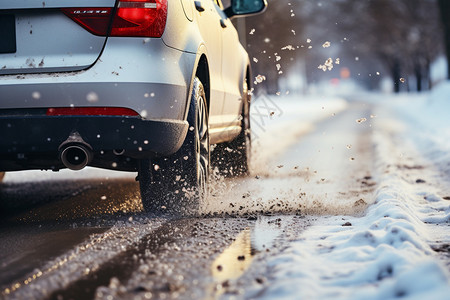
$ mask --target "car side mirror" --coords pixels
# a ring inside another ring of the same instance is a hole
[[[225,9],[224,11],[228,18],[238,17],[251,15],[260,13],[264,12],[267,6],[267,0],[231,0],[231,6]]]

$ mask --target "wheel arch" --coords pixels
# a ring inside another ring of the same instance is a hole
[[[187,119],[193,86],[193,84],[195,77],[198,77],[202,83],[205,91],[207,109],[209,114],[211,96],[210,98],[210,86],[209,63],[207,57],[207,53],[205,45],[201,44],[198,49],[197,56],[192,72],[187,95],[184,119]]]
[[[252,73],[250,61],[247,54],[245,53],[244,57],[242,64],[242,68],[240,80],[241,94],[242,99],[244,99],[250,104],[252,96],[252,92],[253,84],[251,79],[252,77]],[[246,81],[247,85],[247,95],[243,95],[244,91],[243,86]],[[244,106],[244,102],[242,100],[240,111],[242,111],[242,110]]]
[[[245,106],[243,102],[242,105],[241,110],[244,110],[245,107],[247,109],[245,109],[244,113],[246,114],[250,114],[250,106],[252,98],[252,92],[253,86],[251,78],[252,78],[251,69],[251,67],[249,63],[248,63],[244,74],[244,82],[242,83],[246,82],[247,84],[247,95],[242,95],[243,99],[248,103],[248,106]]]
[[[251,97],[252,93],[251,93],[253,88],[253,84],[251,79],[252,77],[252,72],[251,67],[249,63],[247,63],[246,69],[244,74],[244,80],[246,81],[248,90],[247,101],[251,102]]]
[[[195,77],[198,77],[202,83],[205,91],[206,101],[207,108],[209,113],[210,105],[210,84],[209,67],[207,58],[205,54],[202,54],[197,65],[196,71],[195,73]]]

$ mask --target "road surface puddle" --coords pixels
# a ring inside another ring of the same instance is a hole
[[[251,237],[251,229],[246,229],[239,233],[234,242],[219,255],[215,260],[212,265],[211,271],[214,278],[221,282],[230,279],[235,279],[241,276],[250,265],[253,259],[254,252],[252,248]]]
[[[289,239],[285,235],[286,229],[295,217],[291,216],[260,216],[254,223],[237,234],[233,242],[227,247],[216,257],[211,266],[211,274],[214,280],[213,293],[214,299],[226,292],[230,285],[230,281],[238,280],[255,263],[255,259],[258,254],[268,252],[278,244],[282,244]]]

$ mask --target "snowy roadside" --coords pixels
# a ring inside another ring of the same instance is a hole
[[[400,95],[393,101],[386,103],[407,120],[410,125],[410,131],[414,132],[414,139],[415,143],[422,153],[435,164],[439,166],[441,171],[450,176],[450,119],[448,115],[450,111],[450,80],[435,87],[431,93],[409,97],[406,95]]]
[[[325,119],[334,116],[343,111],[347,108],[348,102],[342,98],[329,96],[305,96],[291,95],[271,96],[263,94],[255,97],[252,101],[251,121],[252,131],[252,146],[253,152],[252,165],[253,173],[262,174],[268,174],[267,166],[273,158],[277,156],[298,141],[300,137],[314,130],[316,124]]]
[[[263,284],[256,284],[243,290],[243,298],[278,299],[447,299],[450,292],[450,280],[448,256],[442,260],[436,250],[446,249],[450,243],[450,214],[448,170],[450,165],[448,141],[449,123],[444,118],[450,104],[448,93],[441,92],[433,95],[431,100],[426,98],[414,100],[389,99],[376,111],[377,117],[374,121],[373,144],[375,148],[375,171],[373,175],[378,183],[374,204],[369,207],[363,217],[341,216],[318,217],[316,221],[283,251],[267,259],[266,277]],[[234,298],[231,294],[225,298]]]

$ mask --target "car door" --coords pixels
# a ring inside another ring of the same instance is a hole
[[[243,69],[242,62],[242,53],[240,44],[238,34],[230,19],[225,14],[221,9],[220,13],[221,17],[220,23],[221,25],[222,47],[222,77],[224,88],[224,103],[222,111],[222,116],[228,131],[228,139],[240,133],[240,121],[241,95],[242,87],[240,83],[241,74]],[[220,0],[216,0],[218,1],[221,6]]]
[[[214,141],[214,135],[218,132],[223,123],[222,111],[224,96],[224,90],[222,78],[222,35],[220,23],[221,17],[217,11],[221,11],[215,0],[195,0],[194,5],[196,10],[198,26],[201,35],[207,50],[207,54],[210,76],[210,103],[209,116],[210,136]]]

